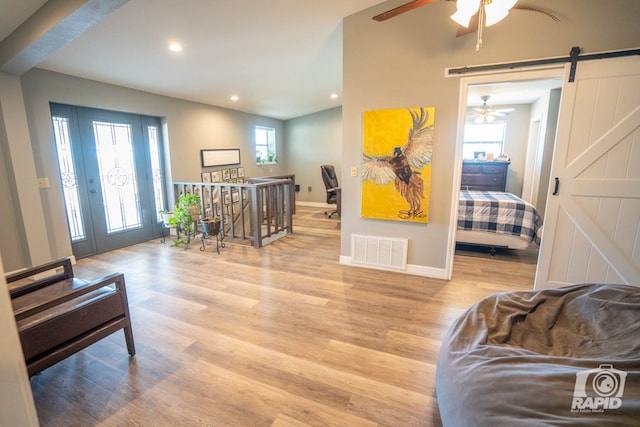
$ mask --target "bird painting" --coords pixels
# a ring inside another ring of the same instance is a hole
[[[362,170],[363,190],[363,213],[367,199],[372,199],[365,194],[365,183],[370,182],[379,187],[393,185],[396,195],[401,197],[404,206],[399,206],[391,200],[382,201],[379,194],[369,203],[376,205],[375,210],[379,210],[385,205],[391,204],[396,219],[418,222],[427,222],[428,210],[428,198],[425,192],[430,183],[430,166],[432,157],[434,132],[433,125],[433,117],[430,117],[429,109],[433,115],[433,107],[402,110],[403,120],[396,120],[399,110],[385,110],[389,120],[385,120],[385,111],[375,112],[370,116],[365,113],[365,128]],[[395,127],[395,130],[387,130],[385,126]],[[369,147],[374,152],[368,152]],[[408,126],[408,135],[405,133]]]

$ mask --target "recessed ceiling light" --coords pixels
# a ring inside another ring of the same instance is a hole
[[[336,99],[338,98],[338,94],[334,93],[330,95],[331,100],[332,99]]]
[[[172,42],[169,46],[169,50],[173,52],[179,52],[183,50],[182,46],[180,44],[176,42]]]
[[[239,96],[235,95],[233,95],[229,98],[233,101],[237,101],[239,100]]]

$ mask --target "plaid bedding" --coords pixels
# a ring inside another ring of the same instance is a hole
[[[458,229],[467,230],[484,231],[518,236],[537,245],[540,245],[540,234],[543,223],[535,208],[527,202],[510,193],[483,191],[475,191],[461,190],[458,211]]]

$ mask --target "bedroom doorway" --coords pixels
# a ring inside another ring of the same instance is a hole
[[[478,112],[486,104],[501,113],[491,118],[491,123],[505,123],[505,132],[501,157],[509,162],[505,187],[505,191],[520,197],[533,205],[544,219],[544,215],[558,116],[558,107],[563,83],[564,67],[558,67],[553,69],[505,72],[461,78],[460,89],[460,103],[456,152],[455,188],[453,197],[456,202],[452,218],[457,218],[452,227],[451,258],[451,271],[454,271],[453,261],[456,248],[458,192],[461,188],[462,172],[462,164],[465,157],[463,144],[465,127],[469,123],[479,123]],[[525,250],[519,249],[499,251],[496,258],[530,265],[533,271],[538,263],[538,249],[533,244]],[[481,246],[459,246],[460,250],[467,250],[466,255],[490,257],[490,250]],[[533,288],[533,274],[532,272],[531,283]]]

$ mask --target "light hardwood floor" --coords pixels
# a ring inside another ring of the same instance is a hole
[[[456,254],[453,280],[446,281],[338,265],[340,219],[326,219],[321,208],[299,207],[294,220],[294,234],[262,249],[229,245],[218,255],[211,245],[202,253],[195,244],[187,251],[156,240],[77,261],[77,277],[92,278],[116,271],[125,272],[137,354],[129,358],[121,331],[30,379],[40,421],[43,426],[325,426],[440,426],[434,389],[435,366],[442,337],[453,320],[478,299],[497,291],[531,289],[536,264],[515,262],[508,256],[491,259],[488,254]]]

